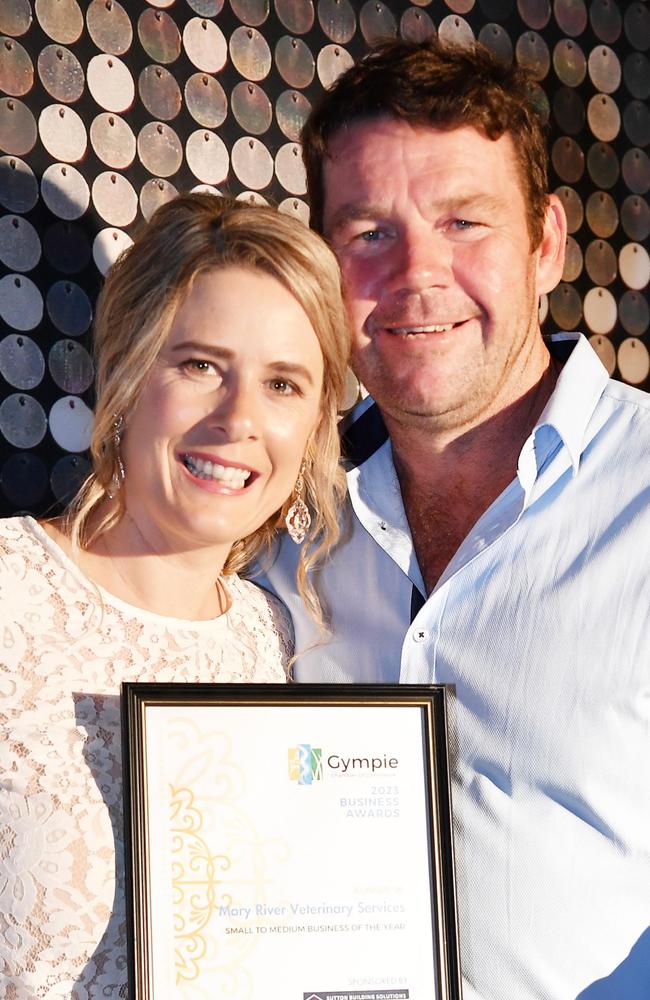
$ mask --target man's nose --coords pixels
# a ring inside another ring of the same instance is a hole
[[[389,281],[391,290],[415,292],[434,287],[444,287],[452,281],[452,248],[442,233],[436,231],[434,227],[423,223],[405,228],[397,241],[394,253],[393,265]]]

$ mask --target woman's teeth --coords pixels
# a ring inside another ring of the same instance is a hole
[[[189,472],[197,478],[219,482],[233,489],[242,489],[251,475],[251,471],[233,467],[228,467],[184,453],[182,460]]]

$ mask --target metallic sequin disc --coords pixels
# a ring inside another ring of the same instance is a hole
[[[577,232],[580,228],[584,218],[584,214],[582,200],[573,188],[566,186],[561,186],[555,192],[562,204],[567,218],[567,225],[569,233]]]
[[[632,96],[637,99],[642,100],[646,100],[650,95],[650,62],[646,56],[638,52],[629,54],[624,63],[623,72],[625,83]]]
[[[554,118],[561,130],[569,135],[575,135],[581,131],[585,121],[585,109],[581,98],[575,88],[562,86],[555,93],[553,99],[553,106]]]
[[[150,65],[143,70],[138,81],[138,89],[142,102],[153,117],[166,121],[175,118],[181,110],[182,102],[180,89],[174,76],[162,66],[156,65]]]
[[[95,101],[103,108],[108,111],[122,112],[128,109],[133,102],[135,94],[135,85],[129,69],[118,57],[110,55],[97,55],[90,60],[87,69],[87,80],[89,89]]]
[[[618,227],[618,211],[616,203],[610,195],[602,190],[591,194],[586,204],[586,215],[587,221],[592,231],[596,236],[606,239],[612,235]]]
[[[537,30],[544,28],[547,25],[551,15],[551,7],[550,0],[517,0],[517,7],[521,17],[528,27]]]
[[[617,307],[615,298],[608,289],[600,287],[590,289],[585,297],[583,305],[584,318],[589,329],[595,334],[609,334],[617,323]]]
[[[566,248],[564,266],[562,276],[562,280],[566,282],[572,282],[576,280],[582,272],[583,264],[583,256],[582,251],[577,241],[568,235],[566,242]]]
[[[24,331],[32,330],[40,323],[43,315],[43,302],[41,294],[34,282],[24,275],[6,274],[0,281],[0,317],[13,329]]]
[[[54,159],[71,163],[81,160],[84,156],[87,146],[86,128],[80,115],[73,109],[61,104],[47,106],[41,113],[38,123],[39,134],[43,145]]]
[[[294,90],[287,90],[282,93],[276,103],[275,111],[278,124],[284,135],[293,142],[299,141],[301,131],[311,109],[311,104],[304,95]]]
[[[88,31],[97,48],[106,53],[117,55],[121,55],[128,51],[132,43],[133,33],[130,19],[123,6],[116,0],[93,0],[88,8],[86,16],[86,23]]]
[[[83,288],[71,281],[58,281],[51,286],[46,297],[46,308],[49,318],[59,331],[69,336],[76,337],[81,336],[89,329],[92,319],[92,307],[89,299]]]
[[[353,65],[354,61],[352,57],[347,50],[338,45],[326,45],[319,51],[317,63],[317,70],[319,79],[324,88],[330,87],[340,74],[345,71]]]
[[[626,8],[624,22],[625,33],[629,41],[635,49],[645,51],[650,47],[650,13],[646,3],[639,2],[627,3]]]
[[[267,187],[273,176],[273,160],[266,146],[258,140],[247,136],[236,141],[232,149],[231,156],[233,169],[240,182],[246,187],[256,191]]]
[[[572,139],[568,137],[559,137],[553,145],[551,155],[553,165],[559,177],[568,184],[574,183],[580,179],[584,171],[584,155],[580,146]]]
[[[138,35],[142,46],[145,51],[154,62],[166,64],[174,62],[180,54],[181,48],[181,38],[179,30],[173,18],[166,11],[147,9],[140,15],[137,25]]]
[[[44,172],[41,182],[41,193],[43,200],[53,214],[62,219],[70,221],[80,218],[88,208],[90,197],[88,185],[82,174],[74,167],[68,164],[56,163],[50,165]]]
[[[39,237],[37,232],[30,222],[20,216],[12,215],[5,215],[0,220],[0,259],[4,265],[13,271],[25,272],[33,269],[39,262],[41,255],[41,246]]]
[[[146,182],[142,187],[140,193],[140,208],[143,216],[147,222],[157,209],[162,205],[173,199],[178,193],[176,188],[169,181],[159,178],[154,178]]]
[[[275,49],[275,63],[280,74],[287,84],[291,87],[300,89],[308,86],[313,79],[315,71],[315,62],[310,49],[304,41],[298,38],[287,36],[283,36],[278,42]]]
[[[616,255],[612,247],[607,243],[601,240],[595,240],[590,243],[585,252],[585,267],[589,276],[594,283],[601,286],[606,286],[612,283],[617,275],[617,264]]]
[[[501,23],[509,16],[512,11],[514,4],[514,0],[479,0],[479,5],[486,18]]]
[[[591,0],[589,7],[589,17],[592,28],[598,39],[609,44],[615,42],[620,36],[622,29],[622,19],[616,0]]]
[[[268,201],[263,196],[256,192],[252,191],[244,191],[236,196],[236,200],[239,201],[245,202],[249,205],[254,206],[263,206],[268,205]]]
[[[117,169],[124,169],[132,163],[136,154],[136,139],[129,125],[121,118],[116,115],[103,113],[93,119],[90,129],[90,141],[96,155],[104,164]]]
[[[9,443],[18,448],[23,449],[32,448],[39,444],[45,435],[47,428],[47,422],[44,410],[39,402],[31,396],[20,393],[7,396],[0,406],[0,430]]]
[[[108,228],[100,231],[96,236],[93,242],[92,253],[96,265],[102,276],[106,274],[121,252],[129,247],[133,241],[128,235],[119,229]]]
[[[628,243],[621,250],[619,256],[619,267],[622,278],[628,288],[639,291],[645,288],[650,281],[650,257],[647,250],[638,243]]]
[[[15,98],[7,98],[0,101],[0,149],[8,153],[20,156],[29,152],[35,145],[38,133],[36,123],[32,112],[19,100]]]
[[[650,306],[646,296],[635,291],[626,291],[620,299],[618,309],[620,322],[626,332],[633,336],[642,336],[650,324]]]
[[[271,51],[263,35],[254,28],[243,26],[235,29],[230,39],[229,48],[231,58],[236,70],[245,78],[255,81],[263,80],[269,73],[272,63]]]
[[[623,117],[623,121],[625,132],[629,140],[636,146],[645,147],[650,141],[650,111],[646,102],[635,100],[627,104],[624,110]]]
[[[438,27],[438,34],[441,41],[446,44],[460,46],[460,47],[471,46],[475,40],[471,27],[463,18],[456,15],[449,15],[442,20]]]
[[[47,36],[55,41],[66,45],[77,41],[81,35],[84,25],[83,16],[78,3],[74,0],[35,0],[35,13],[41,27]]]
[[[306,202],[294,197],[290,197],[283,200],[278,206],[278,211],[300,221],[307,225],[309,224],[309,207]]]
[[[0,90],[11,96],[21,96],[27,93],[32,88],[34,79],[34,69],[30,58],[23,46],[12,38],[0,37]]]
[[[32,453],[20,451],[11,455],[4,464],[0,472],[0,488],[6,498],[18,510],[26,510],[34,507],[41,502],[46,492],[48,484],[48,474],[46,466],[42,458]]]
[[[553,54],[553,64],[556,73],[561,82],[568,86],[575,87],[579,86],[585,78],[587,71],[587,61],[581,47],[573,40],[563,39],[555,46]]]
[[[48,45],[39,54],[37,65],[39,76],[43,85],[49,94],[57,101],[65,103],[72,103],[78,100],[83,93],[85,82],[84,72],[76,56],[68,49],[60,45]]]
[[[270,0],[230,0],[230,5],[237,18],[244,24],[258,27],[266,21],[269,15],[270,9]]]
[[[349,0],[321,0],[318,4],[318,17],[321,28],[327,37],[336,44],[343,45],[350,41],[356,30],[356,16],[354,8]]]
[[[197,14],[201,17],[214,17],[222,11],[224,4],[224,0],[187,0],[188,6]],[[172,4],[175,1],[171,0]]]
[[[91,471],[91,466],[88,460],[82,455],[66,455],[59,459],[54,465],[51,472],[50,483],[52,491],[59,503],[66,505],[71,501]]]
[[[204,18],[192,18],[186,25],[183,32],[183,46],[188,57],[195,67],[205,72],[217,72],[222,69],[226,62],[228,51],[226,40],[217,24]]]
[[[183,148],[177,135],[170,126],[160,122],[149,122],[140,132],[137,139],[138,156],[145,167],[153,176],[167,177],[177,172],[181,165],[183,156]]]
[[[121,227],[129,225],[136,217],[138,206],[138,198],[130,182],[121,174],[113,172],[105,172],[98,175],[94,180],[91,191],[92,200],[96,210],[103,220],[110,225]]]
[[[242,81],[234,87],[231,94],[231,107],[236,120],[244,131],[253,135],[259,135],[264,133],[270,128],[273,117],[273,112],[271,104],[265,92],[257,85],[249,81]]]
[[[622,161],[622,172],[625,183],[630,191],[635,194],[644,195],[650,188],[650,159],[644,150],[634,148],[627,150]]]
[[[275,8],[276,14],[280,21],[291,34],[303,34],[309,31],[313,26],[315,17],[313,0],[275,0]]]
[[[636,242],[642,242],[650,236],[650,208],[646,200],[636,195],[630,195],[624,201],[621,208],[621,224],[628,238]]]
[[[4,0],[0,7],[0,32],[4,33],[13,37],[18,37],[26,33],[31,25],[32,15],[30,0]]]
[[[92,361],[88,352],[83,345],[73,340],[61,340],[54,344],[48,355],[48,367],[51,375],[57,386],[67,393],[80,394],[90,387],[93,381],[94,369]]]
[[[64,274],[74,274],[83,270],[90,260],[91,252],[89,241],[85,231],[81,226],[74,223],[61,221],[47,228],[43,238],[43,248],[45,256],[52,267]]]
[[[184,93],[186,105],[189,112],[198,124],[208,128],[215,128],[222,124],[227,115],[227,99],[221,84],[214,78],[205,74],[198,73],[190,77],[186,83]]]
[[[389,7],[380,0],[368,0],[362,6],[359,16],[359,24],[366,43],[371,46],[382,40],[397,36],[397,22]]]
[[[593,48],[588,60],[588,68],[590,77],[596,89],[604,94],[610,94],[617,90],[620,85],[622,73],[620,61],[611,48],[603,45]]]
[[[197,130],[188,137],[186,148],[186,157],[189,168],[197,179],[208,184],[216,184],[224,180],[228,176],[229,164],[228,150],[222,140],[212,132],[204,130]],[[252,140],[263,149],[266,148],[256,140]]]
[[[280,184],[291,194],[301,195],[306,193],[306,181],[304,168],[301,156],[300,146],[296,143],[289,143],[284,145],[279,149],[275,159],[275,171]]]
[[[606,369],[610,377],[613,375],[616,365],[616,354],[614,346],[607,336],[597,334],[589,338],[589,343]]]
[[[621,122],[619,109],[614,101],[610,96],[603,94],[597,94],[592,97],[587,108],[587,116],[590,128],[595,137],[604,142],[610,142],[619,134]]]
[[[400,22],[400,35],[403,39],[417,43],[424,41],[429,38],[435,37],[437,32],[434,24],[429,15],[424,11],[414,8],[410,8],[403,13]]]
[[[479,42],[484,45],[502,62],[507,65],[511,64],[513,57],[513,47],[508,32],[501,26],[494,23],[490,23],[483,26],[479,34]]]
[[[0,160],[0,204],[11,211],[23,213],[29,211],[38,202],[38,183],[30,167],[22,160],[14,156],[2,156]]]
[[[5,380],[15,388],[26,390],[32,389],[41,383],[45,369],[45,362],[41,351],[36,342],[26,335],[13,334],[5,337],[0,343],[0,372]]]
[[[529,72],[534,79],[539,81],[545,78],[549,71],[551,61],[549,51],[542,37],[534,31],[528,31],[518,39],[515,49],[516,58],[518,63]]]
[[[626,382],[637,385],[645,381],[650,373],[650,355],[645,345],[640,339],[630,338],[623,341],[619,348],[617,358],[619,371],[622,377]]]
[[[599,141],[590,147],[587,157],[587,167],[590,177],[598,187],[605,189],[611,188],[617,182],[620,172],[618,159],[612,147]]]
[[[560,29],[567,35],[571,37],[575,37],[581,34],[585,30],[588,20],[587,15],[587,11],[584,0],[555,0],[554,7],[555,19]]]
[[[582,305],[580,296],[573,286],[563,282],[551,293],[549,306],[552,317],[559,328],[567,331],[575,329],[579,323],[582,315]]]
[[[69,452],[83,452],[89,447],[92,435],[93,417],[92,412],[86,404],[76,396],[71,395],[59,399],[52,407],[49,414],[49,422],[50,432],[56,443],[63,449]]]

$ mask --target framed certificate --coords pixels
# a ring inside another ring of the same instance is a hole
[[[242,1000],[455,1000],[461,997],[446,730],[444,686],[127,684],[123,686],[127,892],[131,1000],[203,1000],[225,997]]]

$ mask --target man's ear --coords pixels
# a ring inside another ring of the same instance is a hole
[[[552,193],[548,198],[544,222],[542,240],[536,251],[537,255],[536,278],[538,295],[552,291],[560,281],[563,274],[567,232],[567,223],[564,208],[559,198]]]

